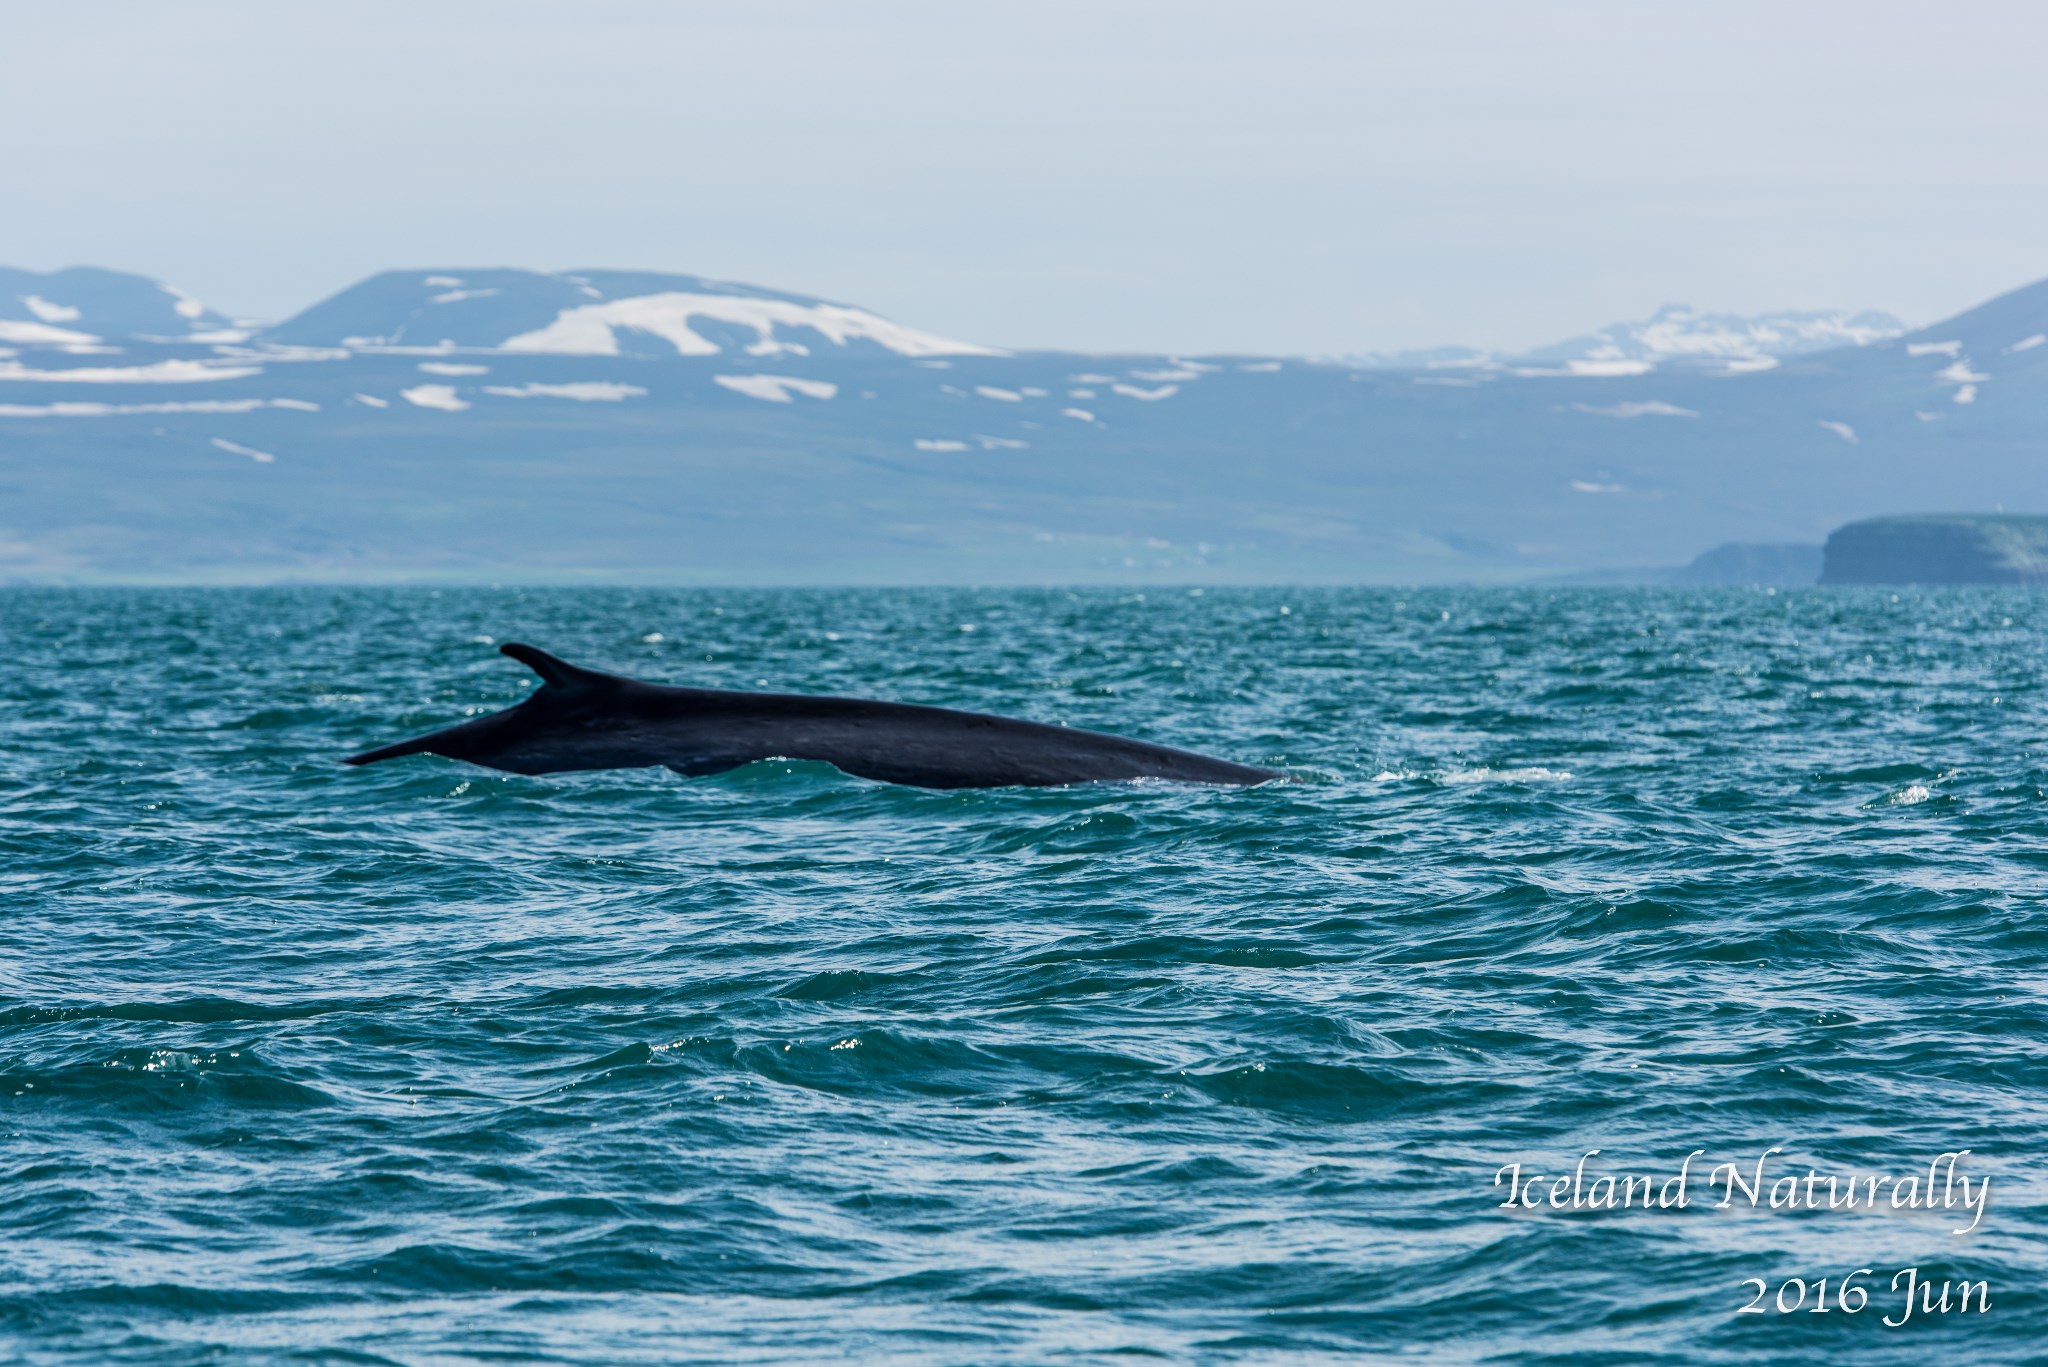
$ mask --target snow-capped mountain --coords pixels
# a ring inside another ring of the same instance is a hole
[[[669,582],[1484,581],[1672,565],[1723,542],[1817,543],[1837,525],[1875,513],[1932,508],[2048,509],[2038,434],[2048,426],[2048,281],[1903,337],[1881,315],[1787,314],[1745,320],[1676,309],[1521,357],[1443,349],[1389,369],[1279,357],[1013,354],[920,331],[854,305],[684,275],[453,269],[382,273],[274,327],[248,332],[155,282],[109,271],[0,274],[0,581],[306,578]]]
[[[725,354],[802,356],[835,349],[874,350],[910,357],[999,354],[992,349],[944,338],[892,322],[864,309],[803,296],[686,275],[598,270],[553,273],[506,269],[383,272],[264,332],[264,339],[293,346],[434,348],[574,355],[708,356]]]
[[[1903,335],[1907,326],[1886,312],[1834,310],[1786,312],[1749,316],[1703,312],[1686,305],[1669,304],[1643,321],[1618,323],[1600,331],[1517,354],[1506,354],[1453,346],[1356,358],[1353,363],[1371,369],[1504,371],[1593,377],[1647,374],[1663,365],[1702,366],[1735,372],[1773,368],[1782,358],[1844,347],[1865,346]]]
[[[1907,329],[1901,321],[1883,312],[1813,311],[1744,316],[1703,312],[1684,305],[1666,305],[1645,321],[1613,325],[1599,332],[1528,352],[1517,360],[1526,365],[1655,365],[1671,362],[1750,366],[1746,364],[1850,346],[1865,346],[1900,335]]]
[[[1981,388],[2016,363],[2025,369],[2048,343],[2048,280],[2005,294],[1979,307],[1887,344],[1888,349],[1902,351],[1909,361],[1928,367],[1935,384],[1945,387],[1950,404],[1976,404]],[[1915,415],[1931,422],[1937,415],[1923,410]]]
[[[90,267],[78,267],[43,273],[0,267],[0,344],[78,348],[99,346],[113,340],[139,337],[200,342],[241,341],[247,334],[226,318],[176,288],[139,275]]]

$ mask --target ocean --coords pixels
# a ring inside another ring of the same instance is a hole
[[[1988,590],[384,590],[0,590],[0,1357],[28,1363],[1057,1362],[1988,1363],[2048,1360],[2048,919],[2048,608],[2032,592]],[[511,639],[646,680],[922,701],[1103,729],[1285,770],[1288,781],[1241,791],[1155,785],[940,792],[882,786],[790,761],[690,781],[660,770],[518,778],[425,756],[351,770],[338,757],[515,702],[533,681],[494,647]]]

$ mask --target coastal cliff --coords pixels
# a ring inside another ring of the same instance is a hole
[[[2048,516],[1935,514],[1872,518],[1848,524],[1833,532],[1825,544],[1821,584],[2048,584]]]

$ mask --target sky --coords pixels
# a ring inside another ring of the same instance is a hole
[[[279,319],[380,268],[498,266],[667,269],[820,294],[947,335],[1013,348],[1341,355],[1445,344],[1529,347],[1682,302],[1709,309],[1881,308],[1923,324],[2048,274],[2047,5],[1986,0],[1960,7],[1872,0],[1551,0],[1230,0],[735,0],[342,0],[316,5],[244,0],[19,0],[8,7],[0,95],[0,263],[39,270],[91,263],[159,276],[238,316]]]

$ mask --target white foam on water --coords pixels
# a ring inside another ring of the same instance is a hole
[[[454,386],[429,384],[401,390],[399,395],[414,406],[448,412],[460,412],[472,406],[458,396]]]
[[[217,448],[230,453],[245,456],[258,463],[266,464],[275,462],[276,456],[272,453],[243,445],[220,438],[213,438],[210,443]]]
[[[773,375],[758,374],[737,376],[719,375],[713,377],[714,383],[733,391],[756,399],[777,403],[788,404],[793,402],[792,394],[802,394],[814,399],[827,400],[834,398],[838,392],[837,384],[829,382]]]
[[[550,397],[586,402],[618,402],[630,397],[644,396],[649,392],[644,388],[619,382],[590,381],[558,383],[529,383],[519,386],[485,386],[485,393],[511,398]]]
[[[1482,766],[1469,769],[1444,771],[1436,775],[1439,781],[1448,784],[1472,784],[1494,782],[1517,783],[1567,782],[1574,776],[1568,771],[1556,770],[1540,766],[1533,766],[1498,769]]]

